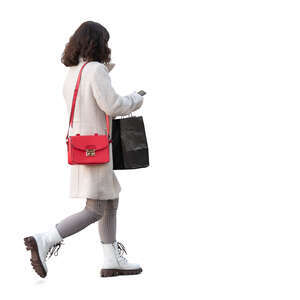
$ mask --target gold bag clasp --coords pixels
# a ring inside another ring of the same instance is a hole
[[[86,155],[87,157],[91,156],[95,156],[95,149],[86,149]]]

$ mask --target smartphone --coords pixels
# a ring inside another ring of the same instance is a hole
[[[141,90],[137,93],[140,94],[142,96],[146,95],[146,92],[142,90]]]

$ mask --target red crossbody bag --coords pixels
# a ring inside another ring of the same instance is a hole
[[[93,135],[83,135],[77,134],[74,136],[69,136],[70,125],[73,129],[73,123],[76,101],[80,83],[82,71],[87,63],[85,63],[81,68],[77,79],[76,86],[74,91],[72,105],[70,115],[68,130],[66,138],[67,147],[68,151],[68,163],[71,165],[81,164],[86,165],[104,164],[109,162],[109,144],[111,141],[109,134],[110,131],[109,126],[109,119],[107,114],[105,114],[106,119],[107,135],[99,135],[97,132]]]

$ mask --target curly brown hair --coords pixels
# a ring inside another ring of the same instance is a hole
[[[83,22],[70,38],[68,43],[67,43],[62,56],[61,61],[64,65],[69,67],[77,65],[79,62],[79,57],[82,57],[84,61],[97,61],[101,63],[109,63],[111,59],[111,50],[107,45],[110,37],[109,33],[105,27],[98,23],[91,21]]]

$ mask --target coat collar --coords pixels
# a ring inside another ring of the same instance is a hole
[[[114,68],[115,64],[111,63],[106,63],[108,64],[103,64],[105,67],[107,71],[108,72],[109,72]],[[84,64],[82,63],[86,62],[80,55],[79,60],[79,64]]]

